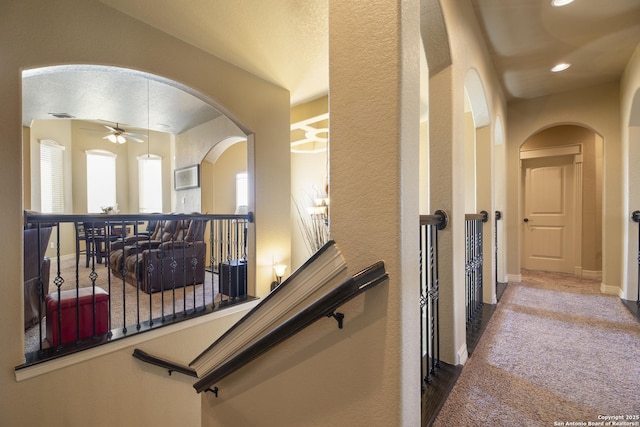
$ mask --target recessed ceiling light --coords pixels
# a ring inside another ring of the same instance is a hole
[[[567,69],[572,65],[568,63],[561,63],[556,65],[552,68],[551,67],[551,72],[559,72],[563,71]]]
[[[573,2],[575,0],[551,0],[551,5],[554,7],[559,7],[567,5]]]

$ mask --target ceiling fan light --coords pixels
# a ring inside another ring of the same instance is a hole
[[[554,7],[561,7],[569,4],[573,2],[575,0],[551,0],[551,5]]]
[[[110,142],[115,143],[117,142],[116,136],[112,134],[111,134],[107,136],[107,138]]]
[[[117,142],[121,144],[122,144],[126,142],[126,138],[124,136],[120,135],[118,135],[117,138]]]
[[[560,63],[551,68],[551,72],[555,72],[554,73],[563,71],[567,69],[572,65],[568,63]]]

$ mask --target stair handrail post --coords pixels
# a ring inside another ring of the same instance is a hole
[[[637,304],[640,308],[640,228],[639,226],[638,241],[638,281],[637,300]],[[640,223],[640,210],[636,210],[631,213],[630,217],[633,222]]]

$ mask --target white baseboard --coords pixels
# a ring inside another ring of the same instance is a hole
[[[468,352],[466,343],[464,343],[457,352],[457,365],[464,365],[466,362],[468,358]]]
[[[591,279],[596,280],[602,280],[602,271],[598,271],[582,270],[582,277]]]
[[[605,284],[601,282],[600,289],[601,293],[609,295],[613,295],[617,296],[622,297],[622,290],[621,288],[617,286],[605,285]]]
[[[522,280],[522,275],[520,274],[507,274],[507,281],[509,282],[520,283]]]

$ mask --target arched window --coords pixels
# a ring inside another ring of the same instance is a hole
[[[248,176],[246,172],[236,174],[236,213],[245,213],[248,209]]]
[[[116,207],[116,161],[117,155],[111,152],[103,150],[86,150],[87,176],[87,213],[102,213],[106,207]]]
[[[53,140],[49,139],[41,139],[40,144],[40,211],[44,213],[64,213],[64,183],[63,152],[65,147]]]

